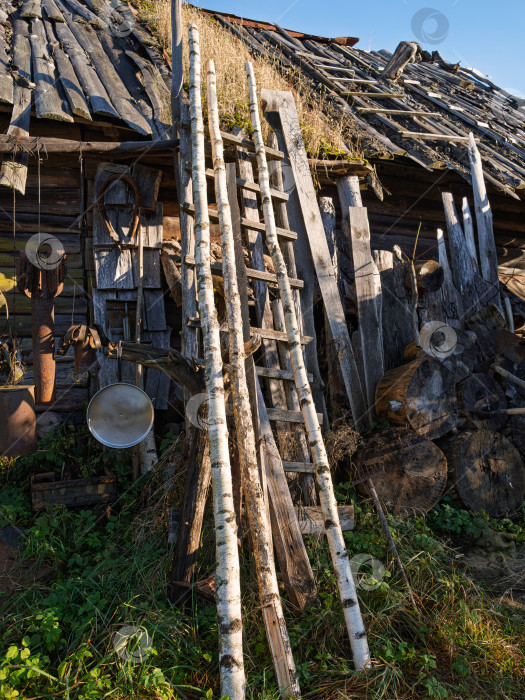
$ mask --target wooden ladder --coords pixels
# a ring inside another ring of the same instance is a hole
[[[254,358],[247,358],[251,369],[248,374],[255,427],[258,431],[259,459],[263,482],[267,491],[273,538],[280,570],[291,602],[302,609],[318,602],[317,588],[303,539],[304,534],[323,535],[324,527],[316,495],[313,464],[311,460],[303,417],[300,408],[292,372],[282,306],[275,273],[266,269],[265,226],[259,200],[260,188],[255,178],[252,160],[254,154],[243,134],[237,129],[238,143],[233,144],[233,157],[226,165],[237,261],[245,340],[257,335],[261,338],[261,348]],[[281,162],[273,140],[268,148],[273,200],[279,236],[286,262],[298,317],[302,318],[300,291],[305,284],[298,279],[293,244],[298,235],[289,228]],[[195,266],[195,251],[189,250],[180,258],[185,277],[191,277]],[[192,307],[190,316],[183,305],[183,327],[197,330],[201,324]],[[353,508],[340,507],[342,527],[347,530],[353,528]],[[183,213],[193,218],[195,210],[191,201],[182,205]],[[213,274],[222,275],[222,262],[212,262]],[[302,342],[304,347],[314,339],[303,334]],[[208,168],[205,175],[213,183],[213,170]],[[210,221],[218,221],[218,215],[210,209]]]

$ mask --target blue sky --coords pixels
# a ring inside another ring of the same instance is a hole
[[[261,2],[234,0],[192,0],[205,9],[225,11],[250,18],[277,22],[283,27],[325,36],[355,36],[360,38],[359,48],[386,49],[393,50],[401,40],[419,41],[425,50],[439,50],[446,59],[468,67],[474,67],[488,75],[501,87],[513,94],[525,97],[525,63],[521,51],[525,26],[525,0],[384,0],[265,0]]]

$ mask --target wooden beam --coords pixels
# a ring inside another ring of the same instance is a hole
[[[43,155],[76,153],[94,155],[131,157],[145,154],[149,152],[156,153],[162,152],[170,153],[179,146],[179,141],[175,139],[152,141],[127,141],[121,142],[83,141],[45,137],[29,137],[17,136],[9,135],[0,135],[0,153],[14,153],[23,152]]]
[[[361,430],[367,423],[366,404],[354,357],[343,308],[332,263],[306,153],[303,141],[295,103],[292,93],[279,91],[262,90],[261,97],[266,106],[265,111],[273,112],[281,122],[283,136],[286,144],[298,196],[300,203],[310,250],[335,345],[341,361],[341,369],[349,402],[356,427]]]
[[[366,97],[375,98],[385,98],[396,99],[405,97],[405,93],[372,92],[351,91],[345,91],[340,93],[341,96],[354,96],[366,98]]]
[[[400,129],[399,134],[402,138],[408,138],[428,140],[445,141],[450,141],[468,143],[469,139],[468,137],[458,135],[450,134],[435,134],[424,132],[419,132],[401,131]]]
[[[370,243],[370,232],[366,207],[351,206],[348,210],[349,214],[348,231],[349,241],[353,263],[357,298],[360,337],[362,350],[366,392],[370,418],[375,417],[375,391],[378,383],[384,374],[383,340],[382,333],[382,296],[380,276],[376,265],[372,257]]]
[[[427,111],[421,110],[410,110],[390,109],[372,108],[358,107],[357,111],[362,114],[389,114],[397,116],[418,116],[433,117],[440,116],[439,113],[431,113]]]
[[[265,472],[269,498],[269,506],[275,547],[281,573],[288,595],[292,603],[302,609],[318,605],[319,601],[315,580],[302,537],[279,452],[276,446],[259,381],[257,381],[257,402],[258,408],[260,453]]]

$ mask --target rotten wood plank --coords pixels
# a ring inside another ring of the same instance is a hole
[[[311,254],[333,337],[341,360],[341,367],[349,402],[356,427],[360,430],[367,425],[366,405],[357,370],[342,305],[337,286],[337,279],[332,264],[314,188],[300,127],[293,95],[288,92],[261,90],[262,101],[266,103],[265,112],[274,112],[280,122],[289,157],[297,194],[300,202]]]

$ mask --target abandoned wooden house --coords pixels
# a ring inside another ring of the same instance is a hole
[[[298,71],[327,114],[348,124],[346,145],[333,152],[306,153],[294,92],[255,82],[252,64],[247,64],[246,96],[252,124],[228,129],[221,120],[213,61],[202,67],[198,28],[182,26],[180,3],[174,2],[172,59],[129,7],[100,0],[26,0],[19,7],[3,0],[0,21],[0,153],[0,246],[7,398],[0,398],[2,455],[16,455],[36,449],[35,428],[87,413],[94,436],[101,437],[101,414],[94,411],[101,390],[125,384],[143,387],[155,412],[147,413],[140,439],[148,443],[149,457],[138,456],[143,473],[155,466],[155,436],[167,424],[186,433],[184,502],[177,504],[178,531],[174,549],[171,597],[183,594],[192,581],[207,495],[212,484],[217,529],[217,606],[222,619],[221,666],[223,694],[242,698],[243,680],[236,542],[244,498],[253,540],[267,632],[283,696],[300,697],[273,567],[273,548],[288,599],[302,610],[318,600],[317,586],[302,535],[327,534],[357,669],[369,665],[368,647],[341,531],[353,528],[353,508],[336,506],[331,475],[337,467],[350,468],[353,484],[370,495],[404,576],[382,508],[404,515],[428,511],[449,491],[468,508],[499,516],[519,510],[525,495],[525,279],[525,111],[485,76],[422,51],[417,44],[402,41],[395,53],[357,50],[355,37],[323,38],[217,12],[200,12],[250,58],[269,61],[291,82]],[[115,415],[101,442],[120,449],[138,443],[129,439],[138,403],[119,414],[123,393],[107,403]],[[342,465],[330,461],[324,439],[343,423],[355,440]],[[22,385],[28,405],[15,421],[18,404],[12,399],[17,362],[27,366]],[[182,43],[190,48],[184,81]],[[37,420],[28,390],[34,384]],[[203,94],[208,122],[203,125]]]

